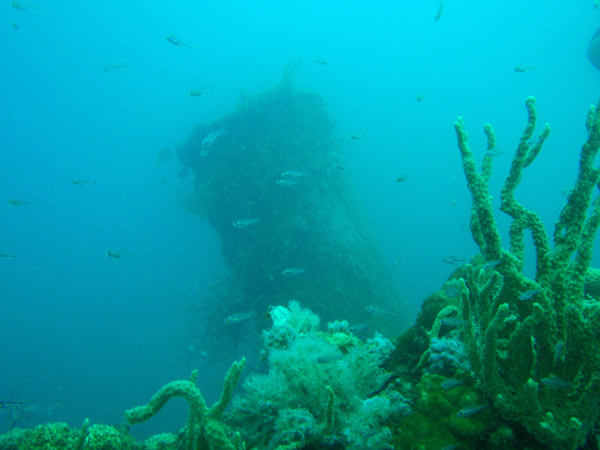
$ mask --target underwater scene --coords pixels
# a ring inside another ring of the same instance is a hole
[[[247,1],[6,1],[0,4],[1,73],[0,150],[0,450],[349,450],[600,449],[600,250],[596,246],[600,218],[600,0]]]

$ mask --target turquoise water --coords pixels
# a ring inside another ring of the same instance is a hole
[[[540,121],[550,123],[553,131],[539,158],[528,170],[517,195],[551,227],[577,171],[577,153],[585,137],[584,119],[588,106],[599,99],[599,74],[586,59],[586,45],[600,23],[600,12],[588,1],[498,1],[446,0],[439,20],[434,22],[439,0],[412,2],[234,2],[34,2],[0,5],[1,78],[0,143],[0,253],[17,257],[0,259],[0,305],[3,322],[0,347],[0,400],[21,400],[34,408],[24,422],[65,420],[77,425],[88,415],[94,422],[120,423],[123,410],[144,400],[167,380],[187,377],[191,368],[203,365],[201,356],[189,351],[189,331],[199,296],[226,272],[214,233],[203,219],[184,210],[178,194],[192,192],[192,177],[180,178],[174,149],[185,142],[195,124],[213,121],[236,109],[241,94],[255,95],[276,85],[289,61],[301,61],[295,77],[295,87],[319,93],[328,103],[336,134],[345,141],[346,163],[399,289],[416,311],[423,297],[440,286],[453,268],[441,261],[448,256],[470,257],[477,249],[465,230],[471,201],[464,181],[452,123],[460,115],[464,116],[474,149],[483,155],[483,123],[492,122],[498,135],[498,148],[508,153],[498,156],[490,184],[492,193],[498,193],[526,117],[523,104],[528,95],[537,96]],[[212,367],[198,379],[209,398],[216,393],[224,370]],[[0,409],[0,428],[7,426],[12,411]],[[171,417],[174,428],[182,423],[183,410]],[[164,37],[173,36],[193,48],[175,45]],[[108,258],[107,251],[118,252],[121,258]],[[75,185],[72,179],[96,182]],[[517,65],[531,70],[515,72]]]

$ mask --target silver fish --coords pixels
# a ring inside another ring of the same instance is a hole
[[[453,379],[448,379],[443,381],[440,385],[441,388],[445,390],[451,389],[455,387],[461,386],[465,383],[464,382],[463,380]]]
[[[338,361],[342,359],[342,355],[334,354],[330,355],[326,355],[317,357],[317,362],[321,364],[330,363]]]
[[[450,256],[442,258],[442,262],[446,263],[447,264],[454,264],[454,265],[458,264],[463,263],[466,261],[464,258],[455,256]]]
[[[366,307],[366,311],[372,314],[377,315],[391,315],[394,313],[389,309],[381,306],[375,305],[369,305]]]
[[[202,141],[201,145],[202,149],[213,145],[216,140],[221,136],[223,135],[225,129],[221,128],[220,129],[212,132],[206,135]]]
[[[465,407],[461,409],[457,412],[457,416],[459,417],[466,418],[471,417],[475,415],[488,407],[486,404],[481,404],[477,405],[473,405]]]
[[[465,321],[462,319],[455,317],[446,317],[441,319],[441,324],[451,328],[455,328],[464,325]]]
[[[290,276],[290,277],[299,275],[305,273],[306,270],[303,268],[299,268],[291,267],[283,270],[282,269],[282,274],[285,276]]]
[[[496,149],[498,148],[494,148],[486,151],[484,156],[488,156],[489,157],[494,158],[498,156],[502,155],[506,153],[504,150]]]
[[[485,271],[486,270],[493,268],[497,266],[501,263],[501,260],[499,259],[495,260],[494,260],[486,262],[482,267]]]
[[[298,181],[295,179],[284,178],[276,181],[276,185],[277,184],[281,186],[293,186],[298,184]]]
[[[549,376],[551,377],[545,377],[540,380],[542,384],[551,388],[557,388],[557,389],[569,387],[572,384],[569,382],[554,376]]]
[[[12,401],[0,400],[0,407],[4,407],[14,405],[23,405],[23,401]]]
[[[539,289],[532,289],[524,292],[519,295],[518,299],[521,301],[525,301],[529,300],[537,295],[540,291]]]
[[[41,8],[37,5],[29,4],[28,4],[15,1],[11,2],[11,7],[16,10],[21,11],[25,11],[34,9],[35,10],[36,10]]]
[[[77,185],[92,184],[96,184],[96,182],[91,180],[86,180],[74,178],[72,180],[72,184]]]
[[[232,324],[236,324],[251,318],[254,317],[255,313],[251,311],[249,312],[245,312],[237,313],[230,315],[224,319],[225,323]]]
[[[459,444],[450,444],[441,448],[440,450],[455,450],[459,448]]]
[[[514,71],[518,73],[523,73],[532,71],[536,70],[536,67],[534,66],[521,65],[514,67]]]
[[[438,22],[442,16],[444,9],[445,5],[444,0],[440,0],[438,6],[438,8],[434,16],[434,22]]]
[[[240,219],[233,221],[233,226],[236,228],[247,228],[260,222],[260,219],[256,218],[247,218],[245,219]]]
[[[368,324],[358,323],[360,324],[355,324],[350,326],[348,329],[349,332],[353,334],[355,334],[359,333],[363,331],[369,327],[369,324]]]
[[[564,362],[564,342],[559,340],[555,346],[554,350],[553,367],[555,366],[558,360],[563,360]]]
[[[289,170],[281,173],[281,177],[289,179],[294,179],[302,177],[306,175],[304,172],[293,170]]]
[[[113,72],[126,68],[126,66],[124,65],[105,65],[102,70],[105,72]]]
[[[19,199],[13,198],[11,198],[7,200],[8,204],[12,205],[13,206],[34,205],[35,205],[35,203]]]
[[[182,41],[173,35],[169,35],[165,36],[166,40],[176,46],[181,47],[194,48],[194,47]]]
[[[190,90],[189,95],[192,97],[198,97],[203,95],[213,88],[213,85],[211,85],[211,86],[205,89],[194,89]]]

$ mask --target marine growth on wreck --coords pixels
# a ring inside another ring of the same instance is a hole
[[[299,300],[327,320],[333,320],[345,305],[352,305],[345,318],[353,324],[366,324],[389,335],[399,332],[408,325],[406,309],[375,243],[344,166],[342,142],[336,138],[324,101],[319,95],[295,89],[291,83],[292,69],[288,69],[278,87],[255,98],[243,98],[238,111],[209,124],[199,126],[178,152],[181,162],[192,170],[195,176],[194,194],[186,202],[189,208],[206,217],[220,238],[222,256],[231,273],[203,303],[202,341],[226,344],[220,340],[236,341],[235,332],[230,325],[251,316],[264,327],[269,323],[265,315],[269,307],[291,299]]]
[[[487,150],[478,170],[462,117],[454,123],[467,184],[472,196],[471,233],[481,252],[459,268],[441,288],[425,300],[414,325],[392,340],[375,327],[366,334],[355,325],[366,312],[347,311],[347,317],[334,317],[334,312],[349,295],[364,299],[365,306],[400,308],[378,263],[378,258],[345,178],[335,169],[342,157],[331,137],[331,126],[320,97],[295,90],[285,81],[278,89],[246,102],[237,113],[199,129],[180,151],[180,157],[196,173],[196,193],[189,203],[208,218],[221,237],[224,257],[232,270],[225,291],[236,294],[207,315],[234,323],[264,309],[260,356],[266,370],[247,369],[245,358],[235,361],[225,375],[221,397],[209,407],[196,384],[197,371],[187,379],[169,382],[143,403],[124,412],[130,426],[152,419],[173,397],[181,397],[189,404],[189,417],[178,433],[163,433],[137,443],[125,428],[84,422],[79,430],[58,422],[26,430],[15,429],[0,437],[0,449],[183,449],[191,450],[390,449],[597,449],[596,429],[600,414],[600,296],[598,271],[590,267],[593,243],[600,221],[599,168],[594,162],[600,146],[600,106],[590,107],[585,124],[589,135],[581,148],[579,172],[550,237],[539,216],[520,202],[515,193],[526,168],[533,163],[551,133],[548,124],[532,139],[538,127],[535,98],[526,99],[527,121],[501,192],[501,210],[511,218],[508,243],[502,244],[488,187],[496,141],[493,128],[486,124]],[[530,233],[536,252],[535,276],[523,275],[525,232]],[[305,129],[304,138],[287,142],[289,127]]]

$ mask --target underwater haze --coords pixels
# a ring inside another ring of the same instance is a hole
[[[452,122],[463,115],[478,162],[485,151],[484,123],[490,122],[497,132],[499,153],[490,182],[490,192],[498,196],[526,119],[525,98],[535,95],[541,122],[549,122],[553,131],[536,161],[528,170],[516,194],[523,204],[538,212],[550,231],[577,173],[579,148],[586,138],[586,109],[600,99],[600,72],[586,59],[587,43],[600,25],[600,12],[591,1],[537,0],[302,1],[126,1],[81,2],[25,0],[0,4],[0,102],[0,312],[0,401],[24,401],[25,411],[17,417],[10,406],[0,409],[0,430],[51,421],[122,423],[124,409],[143,402],[165,382],[189,376],[191,369],[200,368],[198,383],[210,401],[218,394],[228,359],[216,368],[203,361],[202,343],[190,341],[203,294],[229,272],[220,255],[220,241],[205,219],[185,208],[185,199],[193,192],[194,182],[177,159],[176,151],[198,124],[212,122],[237,109],[241,95],[254,96],[277,85],[288,63],[297,64],[293,87],[322,95],[344,150],[345,163],[394,282],[414,318],[424,298],[439,288],[456,266],[443,262],[449,258],[467,259],[479,252],[468,230],[471,201],[462,169]],[[151,425],[175,430],[185,421],[183,401]]]

